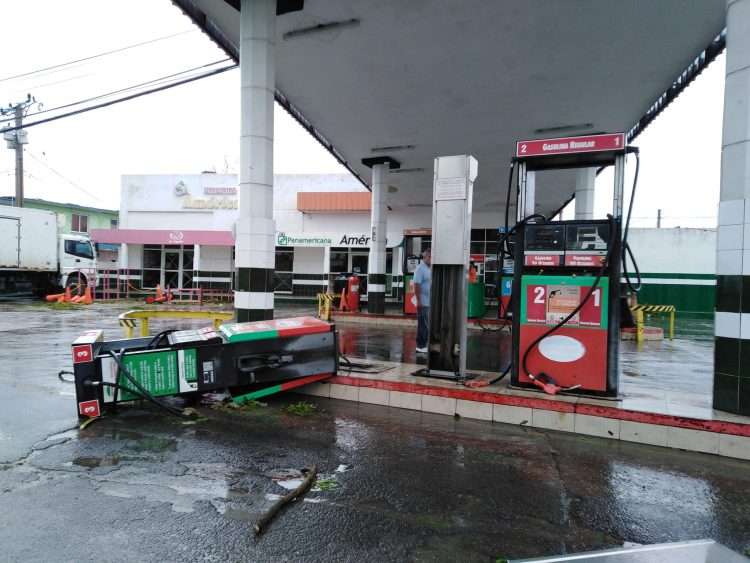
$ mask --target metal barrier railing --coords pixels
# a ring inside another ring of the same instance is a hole
[[[233,319],[234,315],[234,311],[200,311],[180,310],[156,309],[154,310],[133,310],[123,313],[118,316],[118,320],[120,325],[124,330],[126,338],[132,338],[134,335],[134,330],[138,321],[140,321],[140,336],[145,337],[149,335],[150,328],[149,323],[150,319],[154,318],[165,319],[208,319],[212,320],[214,327],[218,328],[223,322]]]
[[[674,329],[676,308],[672,305],[653,305],[639,304],[630,307],[634,315],[636,327],[636,342],[639,343],[643,342],[644,336],[645,319],[644,318],[645,314],[669,314],[669,339],[673,341],[674,335]]]
[[[317,293],[318,303],[318,316],[321,320],[330,321],[331,319],[331,314],[334,302],[334,296],[329,293]]]

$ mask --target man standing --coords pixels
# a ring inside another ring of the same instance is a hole
[[[428,353],[429,325],[430,299],[431,280],[432,276],[431,271],[431,251],[429,248],[422,251],[422,260],[415,271],[413,280],[417,309],[417,317],[418,325],[417,330],[416,351],[419,353]]]

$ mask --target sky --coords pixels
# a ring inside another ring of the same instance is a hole
[[[196,173],[206,170],[237,172],[239,139],[239,70],[232,70],[219,75],[110,107],[28,129],[29,142],[25,152],[25,196],[117,209],[121,174]],[[169,0],[131,0],[127,2],[28,0],[3,5],[4,21],[34,21],[34,26],[5,25],[0,36],[0,51],[4,54],[0,68],[0,106],[25,99],[29,92],[44,106],[33,105],[30,114],[210,63],[219,67],[227,56],[206,37]],[[641,134],[635,142],[641,149],[641,169],[633,216],[633,226],[656,226],[657,209],[662,209],[662,226],[715,227],[718,204],[724,75],[723,54]],[[276,173],[346,173],[344,168],[283,110],[276,106],[274,166]],[[8,77],[164,36],[172,36],[146,45],[51,71],[13,79]],[[0,195],[14,194],[14,153],[0,145]],[[602,218],[611,208],[612,171],[605,171],[597,178],[596,215]],[[628,165],[628,184],[632,179],[633,163]]]

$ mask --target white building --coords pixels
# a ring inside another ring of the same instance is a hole
[[[232,284],[233,227],[237,217],[237,175],[206,173],[193,175],[126,175],[122,177],[119,229],[114,231],[94,230],[91,235],[96,242],[120,244],[120,276],[126,276],[134,288],[153,289],[158,284],[175,289],[202,288],[229,292]],[[276,293],[311,296],[328,287],[330,280],[342,273],[366,274],[368,267],[370,219],[370,193],[351,175],[277,175],[275,179],[274,216],[277,228]],[[387,283],[389,295],[396,297],[401,286],[403,253],[401,247],[406,229],[430,229],[431,221],[430,209],[420,207],[388,211]],[[475,231],[477,241],[472,244],[472,254],[496,254],[497,218],[487,213],[486,225]],[[426,238],[421,246],[429,244]]]
[[[237,176],[205,173],[192,175],[126,175],[122,177],[119,230],[92,230],[91,236],[96,242],[120,244],[120,276],[127,276],[133,288],[154,289],[157,284],[175,289],[194,289],[230,293],[232,286],[234,237],[233,230],[238,214]],[[274,190],[274,217],[276,224],[276,293],[282,295],[313,296],[331,286],[332,280],[343,273],[367,274],[368,269],[370,218],[370,193],[352,175],[276,175]],[[644,273],[644,302],[675,303],[682,310],[711,311],[715,286],[714,231],[698,229],[632,229],[631,243]],[[387,218],[387,297],[398,298],[403,282],[404,255],[415,256],[428,245],[432,211],[429,206],[407,206],[388,210]],[[494,298],[498,228],[503,219],[495,212],[480,211],[474,211],[471,248],[472,260],[479,266],[480,278],[486,281],[486,295]],[[424,233],[422,239],[404,235]],[[362,276],[362,286],[366,295],[366,276]]]

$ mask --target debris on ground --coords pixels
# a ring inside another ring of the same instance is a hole
[[[300,401],[295,403],[290,404],[282,408],[285,413],[294,415],[299,416],[308,416],[313,414],[317,411],[317,407],[315,404],[309,403],[305,401]]]
[[[241,412],[254,411],[268,406],[269,404],[254,400],[250,400],[240,404],[238,404],[232,401],[221,403],[214,403],[210,405],[212,409],[216,410],[231,411],[239,411]]]
[[[317,475],[317,465],[313,465],[311,469],[307,471],[306,476],[299,486],[286,495],[277,500],[259,520],[254,524],[254,531],[256,535],[260,534],[282,508],[289,503],[295,500],[300,496],[309,490]]]
[[[324,492],[336,489],[339,486],[336,480],[332,478],[328,478],[326,479],[319,479],[316,483],[316,489]]]

